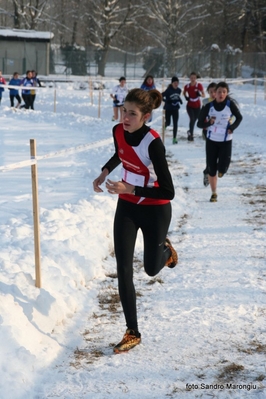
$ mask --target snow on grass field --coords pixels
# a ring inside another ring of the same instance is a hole
[[[77,90],[77,85],[57,83],[57,105],[54,113],[54,90],[49,88],[38,91],[35,111],[11,110],[6,91],[3,97],[0,118],[1,133],[0,166],[29,159],[29,139],[36,139],[38,156],[100,141],[106,143],[85,151],[40,160],[38,164],[41,238],[42,289],[35,288],[33,228],[30,166],[0,173],[1,195],[0,229],[1,233],[0,284],[0,349],[0,397],[4,399],[84,398],[105,399],[222,398],[265,398],[266,364],[266,287],[265,254],[266,218],[266,153],[265,148],[266,104],[262,87],[258,87],[255,105],[253,85],[231,85],[232,95],[239,103],[243,117],[242,125],[234,132],[232,161],[228,174],[218,181],[218,203],[209,203],[210,189],[203,186],[202,178],[205,165],[204,141],[198,128],[193,144],[186,141],[188,119],[184,104],[180,112],[178,145],[172,146],[171,129],[166,130],[165,144],[167,155],[177,195],[172,202],[173,214],[169,235],[179,254],[179,263],[176,269],[164,269],[154,278],[147,277],[142,268],[142,236],[138,236],[135,255],[135,281],[138,298],[139,327],[142,334],[142,343],[125,355],[113,355],[112,346],[120,340],[125,330],[124,319],[118,296],[115,259],[113,253],[112,225],[117,198],[105,192],[99,195],[92,191],[92,182],[105,162],[113,154],[113,145],[104,141],[111,137],[112,102],[107,87],[101,98],[101,115],[98,119],[98,91],[94,91],[93,100],[88,90]],[[162,123],[162,109],[155,110],[152,126],[160,132]],[[112,179],[119,179],[119,168],[112,173]]]

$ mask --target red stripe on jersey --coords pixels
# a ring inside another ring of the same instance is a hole
[[[125,173],[130,172],[144,177],[144,187],[159,187],[157,177],[154,170],[153,165],[149,157],[148,147],[153,140],[160,137],[158,133],[151,129],[143,138],[138,146],[134,147],[126,143],[123,125],[119,124],[115,131],[115,137],[118,148],[118,155],[122,163]],[[169,200],[156,199],[145,197],[141,197],[128,194],[120,194],[119,197],[130,202],[143,205],[157,205],[169,203]]]

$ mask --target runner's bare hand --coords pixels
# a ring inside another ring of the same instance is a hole
[[[132,185],[125,182],[120,181],[116,182],[109,179],[108,179],[106,183],[106,187],[107,189],[110,194],[132,194],[134,190],[135,186]]]
[[[103,192],[103,191],[99,186],[104,182],[106,177],[109,173],[107,169],[104,169],[100,175],[93,181],[93,187],[95,192]]]

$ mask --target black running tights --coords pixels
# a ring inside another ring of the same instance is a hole
[[[125,317],[127,328],[138,331],[136,303],[136,295],[133,280],[133,258],[138,229],[142,229],[144,245],[144,270],[150,276],[155,276],[164,266],[171,254],[170,249],[164,246],[165,240],[171,219],[171,203],[160,205],[137,205],[124,200],[119,199],[118,202],[114,222],[114,241],[115,253],[117,264],[118,284],[119,294]]]
[[[172,115],[173,125],[173,138],[176,138],[177,136],[178,127],[179,113],[179,109],[174,109],[176,110],[165,110],[165,123],[166,127],[171,125],[171,117]]]
[[[187,106],[187,112],[189,116],[189,130],[191,135],[192,135],[193,137],[194,131],[195,124],[199,116],[200,110],[200,108],[194,108]]]
[[[217,171],[223,174],[225,174],[230,166],[232,150],[232,140],[228,141],[220,142],[216,142],[211,140],[207,138],[206,143],[207,166],[209,175],[214,176],[216,175]]]
[[[33,109],[32,98],[31,94],[25,95],[26,94],[22,94],[22,97],[25,103],[21,108],[29,109]]]
[[[11,107],[14,107],[14,99],[16,98],[18,102],[18,104],[21,104],[21,96],[20,98],[19,94],[15,95],[11,95],[10,93],[10,99]]]

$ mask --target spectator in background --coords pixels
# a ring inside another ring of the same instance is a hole
[[[16,98],[18,102],[17,103],[16,108],[18,108],[20,106],[21,102],[21,97],[20,97],[18,89],[10,88],[9,87],[10,93],[9,91],[10,101],[11,107],[14,107],[14,99]],[[10,81],[9,84],[9,85],[14,86],[20,86],[21,79],[20,81],[18,72],[14,72],[13,76]]]
[[[140,88],[147,91],[154,89],[156,89],[155,82],[154,84],[154,79],[152,75],[147,75],[142,84]]]
[[[122,122],[123,112],[122,114],[125,98],[128,92],[128,90],[126,86],[126,78],[124,77],[120,77],[119,81],[120,83],[114,87],[111,94],[110,95],[113,100],[113,110],[114,114],[112,119],[113,121],[118,120],[118,108],[120,111],[120,122]]]
[[[0,105],[1,103],[2,98],[2,94],[4,90],[5,89],[1,86],[6,85],[6,81],[2,76],[2,72],[0,69]]]
[[[152,75],[147,75],[142,84],[140,88],[146,91],[153,90],[151,89],[156,89],[155,82],[154,84],[154,79]],[[146,122],[148,123],[152,121],[153,112],[152,114],[151,112],[151,116],[150,119]]]
[[[31,92],[30,88],[34,87],[34,82],[32,78],[32,73],[29,69],[26,73],[26,77],[25,78],[21,80],[20,85],[24,87],[22,90],[22,97],[25,103],[25,104],[20,107],[21,108],[29,109],[29,108],[33,109]]]
[[[30,71],[32,72],[32,77],[34,84],[35,87],[42,87],[41,83],[38,77],[37,76],[37,72],[34,70]],[[31,90],[31,97],[32,95],[31,101],[32,105],[32,109],[34,109],[34,104],[36,96],[36,90]]]

